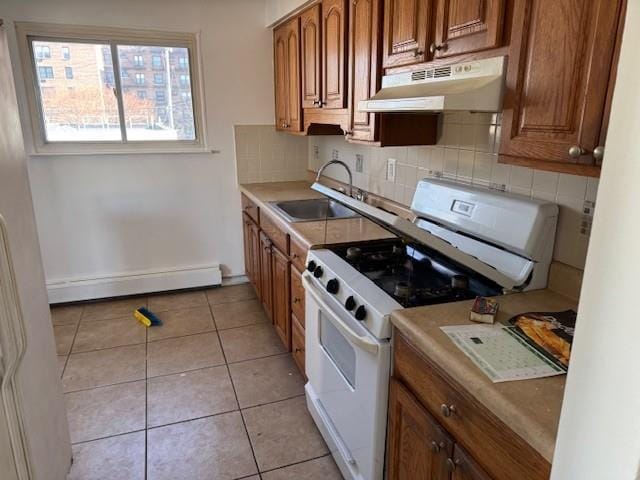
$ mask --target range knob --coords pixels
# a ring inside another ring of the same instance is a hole
[[[336,294],[339,290],[339,283],[337,279],[332,279],[327,282],[326,288],[327,292],[331,293],[332,294]]]
[[[314,271],[313,274],[315,278],[319,278],[322,277],[323,273],[323,270],[321,266],[317,266]]]
[[[315,268],[316,270],[316,265],[315,261],[312,260],[308,262],[307,266],[307,270],[310,272],[314,272]]]
[[[362,305],[356,309],[355,314],[355,318],[360,321],[362,321],[366,318],[367,314],[366,308]]]
[[[356,306],[356,302],[353,296],[349,296],[346,300],[345,303],[345,307],[348,311],[352,311]]]

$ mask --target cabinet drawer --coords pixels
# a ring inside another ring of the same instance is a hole
[[[291,314],[291,323],[292,329],[291,333],[292,337],[291,339],[292,343],[292,355],[294,360],[301,372],[306,378],[305,363],[305,330],[294,314]]]
[[[550,474],[550,465],[542,456],[492,414],[465,392],[464,388],[460,386],[426,358],[395,329],[394,338],[394,377],[403,382],[419,399],[422,403],[437,419],[495,480],[511,480],[515,478],[526,480],[534,480],[548,479]]]
[[[305,265],[307,253],[307,248],[302,244],[293,238],[290,239],[291,260],[293,265],[302,273],[305,269]]]
[[[291,309],[303,328],[305,327],[305,293],[302,281],[302,276],[292,265],[291,270]]]
[[[250,199],[246,195],[242,194],[241,197],[241,201],[243,212],[253,219],[257,223],[259,223],[259,209],[257,205]]]
[[[280,251],[287,255],[289,254],[289,237],[287,233],[281,229],[275,221],[263,210],[260,216],[260,226],[263,232],[267,235]]]

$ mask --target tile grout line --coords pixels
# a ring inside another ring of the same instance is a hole
[[[64,374],[65,373],[76,339],[82,320],[84,313],[85,309],[83,305],[81,312],[80,317],[77,322],[72,341],[67,355],[66,356],[65,363],[62,371],[60,375],[60,380],[62,384],[63,380]],[[65,393],[67,392],[62,392]]]
[[[148,444],[148,328],[145,328],[145,411],[144,426],[145,428],[144,433],[145,437],[144,450],[144,476],[145,480],[148,478],[148,451],[149,453]],[[148,305],[148,299],[147,302]]]
[[[254,446],[249,433],[244,416],[243,416],[235,385],[231,373],[222,342],[218,331],[216,331],[216,335],[218,336],[218,340],[220,344],[221,350],[225,364],[236,402],[245,433],[247,437],[256,469],[256,473],[261,477],[259,473],[260,469],[256,456]],[[212,307],[209,304],[209,309],[214,320],[215,325],[215,319]]]
[[[330,451],[329,453],[314,457],[304,460],[280,466],[266,470],[262,471],[260,471],[260,474],[268,473],[283,469],[308,462],[331,456],[331,455]]]

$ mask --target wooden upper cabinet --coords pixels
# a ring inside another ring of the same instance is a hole
[[[428,48],[435,58],[440,58],[494,48],[500,46],[502,37],[505,5],[505,0],[438,0],[437,5],[435,40]]]
[[[300,32],[299,19],[297,17],[274,29],[274,58],[275,84],[276,128],[280,130],[295,131],[301,131],[302,127],[301,95],[300,90]]]
[[[573,173],[596,174],[594,149],[599,146],[603,126],[606,102],[616,44],[617,32],[623,0],[597,0],[586,2],[571,0],[517,0],[514,9],[514,27],[511,64],[507,75],[507,89],[514,93],[506,97],[500,151],[502,161]]]
[[[302,80],[302,108],[315,108],[320,107],[321,95],[321,79],[322,75],[321,66],[321,5],[317,4],[312,7],[301,14],[300,19],[301,28]]]
[[[380,74],[381,58],[379,46],[381,39],[382,0],[353,0],[349,11],[349,87],[350,128],[349,135],[350,139],[365,141],[376,141],[376,115],[372,113],[358,111],[358,103],[371,97],[377,92],[380,86]]]
[[[447,465],[447,460],[453,453],[453,441],[414,397],[401,383],[392,378],[390,387],[388,445],[387,476],[388,480],[405,480],[420,479],[447,480],[449,476]]]
[[[336,109],[345,108],[347,103],[346,58],[347,24],[347,0],[322,0],[322,35],[323,39],[322,58],[323,69],[322,82],[322,107]]]
[[[433,6],[433,0],[384,0],[383,64],[385,68],[404,66],[424,62],[430,59],[428,48],[431,31]]]
[[[453,456],[447,460],[449,469],[452,471],[451,480],[493,480],[472,457],[459,445],[455,443]]]

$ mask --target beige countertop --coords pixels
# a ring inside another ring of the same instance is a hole
[[[441,367],[483,405],[535,449],[548,461],[552,461],[565,383],[565,375],[539,379],[494,383],[440,330],[440,326],[471,324],[468,318],[473,300],[453,303],[399,310],[392,313],[392,323],[430,359]],[[577,307],[575,301],[547,289],[497,297],[500,305],[497,321],[505,322],[516,314],[532,311],[559,311]]]
[[[356,218],[290,223],[277,213],[274,208],[267,202],[319,198],[324,198],[321,194],[310,189],[311,183],[304,181],[296,181],[294,182],[278,182],[254,184],[240,184],[240,190],[260,207],[262,212],[268,212],[271,219],[276,221],[293,236],[310,248],[331,244],[335,244],[391,238],[396,236],[368,219],[361,217]]]

